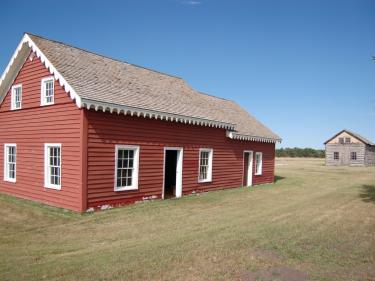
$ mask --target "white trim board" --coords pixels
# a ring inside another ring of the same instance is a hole
[[[253,180],[253,162],[254,152],[251,150],[245,150],[243,153],[243,170],[245,167],[245,154],[248,153],[249,155],[247,166],[247,172],[246,170],[247,175],[247,179],[246,186],[252,186]],[[243,172],[245,172],[244,170]],[[243,174],[244,176],[244,173]],[[244,180],[243,181],[244,183]]]
[[[282,140],[280,139],[275,139],[263,137],[247,135],[240,134],[235,132],[227,131],[226,134],[227,137],[231,139],[239,140],[252,141],[269,143],[273,143],[280,142],[280,144]]]
[[[91,110],[107,112],[127,115],[147,118],[152,119],[176,122],[211,127],[227,129],[234,129],[234,124],[218,121],[201,118],[185,116],[183,115],[175,114],[153,110],[144,109],[135,107],[127,106],[95,101],[82,98],[82,107]]]

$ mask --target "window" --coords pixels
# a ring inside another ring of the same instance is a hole
[[[261,175],[262,173],[262,153],[260,152],[256,152],[255,157],[255,165],[256,163],[255,170],[256,168],[255,172],[255,175]]]
[[[49,105],[54,104],[54,79],[53,77],[50,77],[42,79],[42,84],[41,89],[42,93],[41,94],[41,105]]]
[[[61,144],[45,144],[45,187],[60,190],[61,188]]]
[[[16,182],[16,144],[5,144],[4,147],[4,180],[7,181],[12,182]]]
[[[130,190],[134,190],[138,189],[138,183],[139,161],[139,146],[116,145],[115,161],[115,184],[114,191]]]
[[[344,144],[344,138],[339,138],[339,142],[340,144]]]
[[[198,182],[208,182],[212,181],[212,166],[213,150],[211,149],[200,149],[199,152],[199,175]]]
[[[339,152],[334,152],[334,160],[339,160]]]
[[[357,160],[357,153],[355,152],[351,152],[350,157],[351,160]]]
[[[345,143],[350,143],[351,141],[350,137],[346,137],[345,139]]]
[[[22,85],[16,85],[12,87],[11,96],[11,110],[21,109],[22,103]]]

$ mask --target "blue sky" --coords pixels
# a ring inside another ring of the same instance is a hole
[[[0,68],[2,72],[25,31],[37,34],[112,57],[182,77],[197,90],[237,101],[251,113],[283,138],[282,147],[323,147],[323,142],[336,132],[344,128],[350,129],[375,141],[375,62],[371,59],[375,54],[375,1],[316,0],[306,1],[273,0],[257,1],[202,0],[190,1],[179,0],[79,1],[15,1],[3,0],[0,11]]]

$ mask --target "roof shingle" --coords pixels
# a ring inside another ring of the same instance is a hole
[[[58,42],[50,40],[34,35],[28,34],[33,41],[79,96],[84,99],[113,104],[133,107],[221,122],[234,124],[236,133],[243,135],[277,140],[281,138],[274,133],[234,102],[198,92],[188,85],[183,79],[156,71],[113,59]]]

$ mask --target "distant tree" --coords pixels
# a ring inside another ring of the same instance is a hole
[[[311,148],[299,148],[295,147],[293,148],[284,148],[276,149],[276,157],[301,157],[320,158],[324,158],[325,156],[325,151]]]

